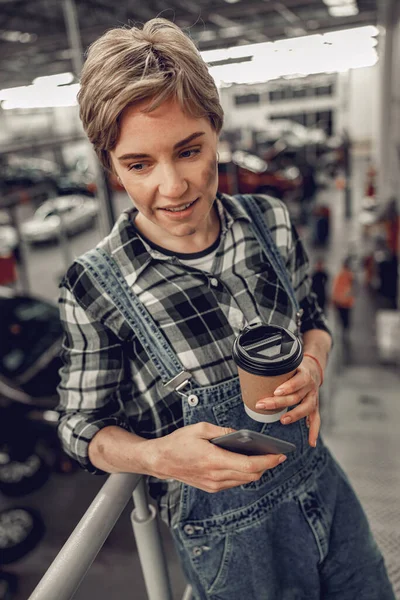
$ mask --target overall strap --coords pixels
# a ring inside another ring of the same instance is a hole
[[[157,370],[165,387],[170,390],[181,390],[189,381],[191,374],[186,372],[172,348],[161,332],[143,303],[128,285],[115,260],[104,249],[96,248],[87,252],[75,261],[85,267],[97,284],[111,299],[113,304],[131,327]]]
[[[255,234],[267,257],[275,271],[293,305],[296,315],[296,321],[299,333],[303,311],[300,307],[289,275],[281,254],[274,241],[263,214],[258,205],[254,197],[250,195],[238,195],[234,196],[241,204],[247,213],[251,218],[251,223]]]

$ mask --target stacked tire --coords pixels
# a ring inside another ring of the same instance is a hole
[[[12,600],[18,588],[18,577],[13,573],[1,571],[1,566],[15,562],[23,557],[35,548],[40,541],[44,533],[45,528],[41,517],[39,513],[31,508],[23,507],[15,507],[0,511],[0,600]]]
[[[15,507],[0,511],[0,565],[9,564],[18,560],[35,548],[43,536],[44,530],[44,525],[40,514],[36,511],[27,507]]]

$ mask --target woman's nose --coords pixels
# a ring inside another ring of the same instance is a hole
[[[186,180],[176,167],[171,165],[167,165],[161,170],[160,177],[159,192],[162,196],[172,198],[179,198],[186,192],[188,188],[188,184]]]

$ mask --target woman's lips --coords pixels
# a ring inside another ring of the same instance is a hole
[[[174,210],[174,211],[164,208],[158,209],[161,210],[167,215],[172,218],[184,218],[190,215],[194,208],[198,200],[198,198],[196,198],[190,205],[185,208],[181,210]]]

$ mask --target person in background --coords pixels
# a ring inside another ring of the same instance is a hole
[[[341,326],[342,333],[344,341],[348,342],[348,340],[351,324],[351,313],[355,303],[355,276],[351,266],[351,259],[348,257],[343,260],[341,268],[333,280],[331,298],[333,304],[337,312]]]
[[[353,490],[319,435],[318,395],[332,341],[325,318],[311,291],[307,255],[283,203],[268,196],[254,196],[260,215],[281,255],[301,310],[296,309],[272,265],[268,262],[253,227],[254,223],[239,198],[218,193],[217,147],[224,116],[215,84],[195,45],[174,23],[156,18],[139,27],[111,29],[91,46],[83,69],[78,100],[83,126],[103,165],[117,176],[134,204],[120,216],[110,234],[98,246],[96,252],[75,259],[61,284],[60,311],[65,333],[62,357],[59,433],[66,451],[91,473],[132,472],[149,476],[150,490],[172,535],[195,600],[301,600],[395,600],[382,556],[373,539],[368,522]],[[275,390],[273,397],[262,399],[256,408],[274,412],[266,426],[245,415],[232,345],[244,324],[275,323],[301,334],[305,356],[291,379]],[[211,439],[241,428],[252,428],[296,443],[297,452],[281,455],[248,456],[229,452],[210,443]],[[99,285],[98,260],[109,276]],[[115,296],[115,282],[120,282],[125,292]]]
[[[318,303],[323,312],[325,309],[327,295],[326,291],[329,278],[328,274],[326,270],[324,262],[322,259],[318,259],[315,265],[314,271],[311,277],[311,285],[312,291],[316,294]]]

